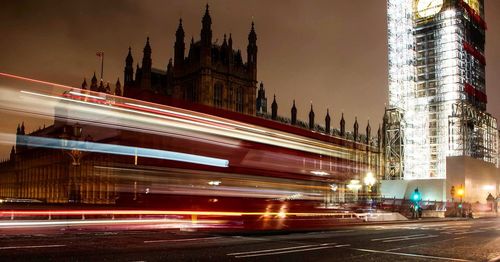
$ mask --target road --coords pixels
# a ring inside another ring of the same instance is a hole
[[[389,224],[377,224],[340,227],[329,231],[313,232],[241,234],[218,234],[202,232],[187,232],[175,230],[94,231],[58,229],[45,233],[15,235],[4,227],[0,233],[0,256],[3,261],[122,261],[366,261],[491,261],[500,260],[500,218],[485,219]]]

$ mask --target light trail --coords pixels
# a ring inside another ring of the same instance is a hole
[[[224,124],[226,129],[231,126],[247,132],[246,134],[240,134],[232,137],[236,138],[250,140],[248,136],[248,132],[256,132],[249,137],[255,136],[253,140],[257,142],[286,147],[297,150],[305,151],[344,158],[348,158],[348,154],[344,148],[315,140],[270,129],[259,127],[205,114],[177,108],[172,108],[172,110],[166,110],[158,107],[170,108],[171,107],[133,99],[124,98],[106,94],[105,97],[126,101],[137,101],[143,104],[153,105],[156,107],[144,105],[136,103],[125,102],[121,105],[127,104],[145,108],[149,108],[158,111],[164,111],[197,119],[198,121],[202,120],[211,122],[210,127],[214,128],[214,124]],[[20,77],[8,74],[0,74],[0,75],[26,81],[43,84],[56,86],[71,90],[70,93],[80,96],[94,97],[97,99],[104,99],[99,96],[83,94],[73,91],[78,89],[72,87],[28,78],[24,77]],[[59,96],[43,95],[48,98],[77,102],[77,100],[69,99],[67,100]],[[97,104],[84,101],[79,101],[88,105],[99,106]],[[105,106],[108,110],[112,105],[116,110],[116,105],[105,104],[100,106]],[[37,94],[35,92],[21,91],[26,93]],[[151,116],[159,117],[157,113]],[[92,91],[85,92],[100,94]],[[318,147],[323,148],[323,150],[318,150]],[[196,130],[199,131],[206,132],[206,130]],[[227,133],[216,135],[228,135]],[[325,153],[325,147],[328,148]],[[133,113],[139,113],[137,111]],[[359,153],[364,154],[364,152]]]
[[[244,212],[210,211],[198,211],[190,210],[186,211],[182,210],[13,210],[11,211],[0,211],[0,216],[8,217],[25,216],[65,216],[100,215],[170,215],[203,216],[226,216],[230,217],[253,216],[278,216],[282,214],[281,212]],[[330,212],[287,212],[286,215],[289,216],[348,216],[352,213]]]
[[[76,149],[81,151],[88,152],[103,153],[121,155],[134,156],[159,159],[183,162],[199,164],[220,167],[229,167],[229,160],[184,153],[155,149],[109,144],[99,143],[87,141],[82,141],[58,139],[42,137],[18,135],[19,139],[18,144],[27,146],[49,148],[53,149],[74,150]]]

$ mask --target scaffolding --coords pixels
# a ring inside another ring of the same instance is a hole
[[[496,119],[489,114],[478,110],[468,102],[460,101],[453,105],[453,110],[452,114],[449,118],[449,156],[467,156],[482,160],[498,166],[498,132]]]
[[[403,178],[404,168],[404,153],[403,149],[404,137],[404,131],[403,129],[405,125],[402,121],[403,121],[403,115],[399,109],[393,108],[391,109],[386,109],[384,117],[384,125],[385,137],[384,139],[385,143],[384,147],[385,165],[385,175],[384,179],[389,180],[398,180]]]
[[[481,25],[483,10],[482,2],[475,0],[460,1],[462,0],[436,1],[429,5],[418,6],[421,2],[413,0],[388,0],[388,45],[389,67],[389,109],[400,112],[402,126],[398,129],[390,122],[386,129],[386,159],[388,166],[386,170],[386,177],[392,179],[399,177],[406,179],[446,179],[446,157],[456,155],[465,155],[493,163],[498,161],[498,135],[496,119],[486,113],[484,41],[485,26]],[[468,111],[476,113],[469,114],[473,119],[465,117],[458,104],[463,102],[467,103]],[[465,118],[476,126],[470,132],[463,128]],[[399,168],[395,163],[396,156],[400,158]],[[392,174],[399,169],[402,174]]]

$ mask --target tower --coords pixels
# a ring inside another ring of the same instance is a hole
[[[276,97],[274,94],[274,96],[271,108],[272,108],[272,119],[275,120],[277,119],[277,114],[278,106],[276,101]]]
[[[355,117],[355,121],[353,127],[353,131],[354,141],[358,141],[359,139],[359,125],[357,119],[357,117]]]
[[[95,73],[95,71],[92,78],[91,77],[91,81],[90,90],[93,91],[98,91],[97,80]]]
[[[205,13],[202,19],[202,27],[200,35],[201,41],[200,39],[201,45],[201,65],[206,67],[207,66],[211,65],[211,61],[212,39],[212,33],[211,26],[212,22],[211,17],[209,13],[209,6],[207,3]]]
[[[261,81],[256,101],[256,109],[257,113],[266,114],[267,112],[267,99],[265,95],[265,92],[263,83]]]
[[[291,109],[291,123],[292,125],[296,125],[297,123],[297,109],[295,105],[295,100],[293,100],[293,105]]]
[[[257,78],[257,52],[258,48],[256,43],[257,39],[257,36],[254,27],[254,22],[252,22],[250,32],[248,36],[247,57],[247,63],[250,73],[251,74],[253,79],[256,80]]]
[[[143,89],[147,89],[151,88],[151,78],[152,60],[151,56],[152,52],[149,40],[149,36],[147,39],[145,46],[143,50],[143,57],[141,71],[140,87]]]
[[[311,106],[309,114],[309,129],[313,130],[314,129],[315,121],[314,123],[315,114],[313,110],[313,106],[311,103]]]
[[[133,58],[131,52],[131,47],[129,47],[127,56],[125,61],[124,78],[124,83],[125,87],[129,87],[129,86],[133,85],[133,77],[134,73],[133,66]]]
[[[116,83],[115,86],[114,94],[117,96],[122,96],[122,92],[121,85],[119,78],[118,78]]]
[[[450,156],[468,156],[488,162],[496,164],[498,160],[497,138],[497,120],[486,112],[485,61],[484,57],[486,24],[484,20],[483,0],[388,0],[389,86],[389,106],[390,118],[398,122],[386,124],[390,127],[386,132],[393,132],[386,135],[388,146],[387,152],[398,152],[399,156],[404,157],[399,168],[404,179],[446,178],[446,158]],[[390,154],[386,154],[386,162],[391,161]],[[394,124],[400,124],[399,129]],[[403,152],[399,152],[401,145]],[[393,140],[397,138],[402,141]]]
[[[343,111],[342,113],[340,123],[340,136],[343,137],[345,136],[345,123]]]
[[[174,46],[174,65],[177,70],[181,69],[183,67],[185,50],[185,46],[184,39],[185,35],[182,24],[182,18],[181,20],[180,18],[178,27],[176,33],[176,40]]]
[[[327,109],[327,113],[325,119],[325,133],[330,134],[331,129],[330,125],[331,123],[331,119],[329,113],[329,109]]]
[[[370,143],[371,132],[371,128],[370,126],[369,119],[367,124],[366,131],[366,141],[365,141],[368,146]]]

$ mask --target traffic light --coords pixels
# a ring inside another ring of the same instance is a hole
[[[420,200],[421,202],[421,195],[419,191],[418,192],[418,188],[416,188],[413,193],[411,198],[413,202],[418,203]]]

